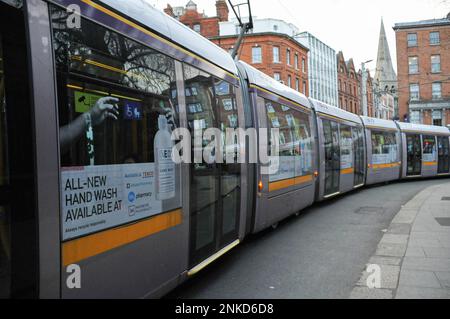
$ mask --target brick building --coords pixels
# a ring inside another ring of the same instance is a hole
[[[239,51],[239,58],[270,76],[306,95],[309,93],[308,72],[308,49],[293,37],[298,34],[298,29],[293,25],[277,19],[255,19],[253,31],[246,35]],[[226,50],[231,52],[237,40],[240,29],[236,19],[229,21],[229,10],[225,0],[216,0],[216,17],[208,17],[203,13],[198,12],[197,4],[190,0],[185,7],[172,7],[168,4],[164,10],[166,14],[170,15]]]
[[[219,22],[228,21],[229,11],[227,4],[225,0],[216,0],[216,17],[208,17],[203,13],[198,12],[197,5],[192,0],[187,3],[186,8],[180,7],[173,8],[169,3],[163,11],[167,14],[179,20],[179,21],[205,37],[209,38],[219,35]]]
[[[450,38],[450,13],[446,18],[405,23],[397,23],[394,27],[396,35],[398,70],[398,78],[399,112],[400,120],[418,123],[440,125],[446,126],[450,124],[450,52],[449,48]]]
[[[340,108],[355,114],[361,114],[360,102],[360,98],[359,81],[358,74],[355,69],[353,59],[346,61],[341,50],[337,55],[338,79],[338,83],[339,105]]]
[[[293,38],[285,34],[270,32],[262,32],[260,33],[251,33],[245,37],[239,52],[239,59],[251,65],[266,74],[280,81],[286,85],[306,95],[309,93],[308,78],[308,49],[302,45]],[[212,41],[226,50],[231,51],[237,40],[237,35],[230,35],[210,38]]]

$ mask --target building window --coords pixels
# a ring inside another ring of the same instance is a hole
[[[279,73],[274,73],[274,78],[275,80],[280,82],[281,80],[281,74]]]
[[[198,33],[201,33],[201,25],[199,24],[194,24],[193,26],[193,30]]]
[[[438,126],[442,126],[442,119],[443,117],[442,110],[434,110],[433,109],[432,114],[433,125]]]
[[[440,33],[438,32],[430,32],[430,45],[439,45],[440,43]]]
[[[439,82],[437,82],[432,84],[432,96],[433,100],[438,100],[442,98],[442,84]]]
[[[303,94],[306,95],[307,89],[307,85],[306,81],[303,81]]]
[[[300,81],[297,77],[296,80],[296,87],[295,85],[296,91],[300,92]]]
[[[306,73],[306,62],[305,58],[302,58],[302,72],[305,73]]]
[[[338,81],[339,85],[339,90],[342,91],[342,81],[340,80]]]
[[[291,53],[290,49],[287,49],[286,52],[286,57],[287,65],[289,65],[290,67],[291,63]]]
[[[409,57],[409,74],[415,74],[419,73],[418,57]]]
[[[280,48],[275,46],[274,48],[273,46],[273,62],[276,63],[280,63]]]
[[[410,123],[415,124],[420,124],[422,123],[421,118],[421,112],[419,111],[411,111],[410,114]]]
[[[252,50],[252,63],[255,64],[262,63],[262,48],[260,47],[253,47]]]
[[[410,35],[409,33],[407,37],[408,43],[408,47],[414,47],[418,45],[417,37],[417,33],[410,33]]]
[[[410,84],[410,101],[415,101],[420,100],[420,89],[419,84]]]
[[[440,55],[435,55],[431,56],[431,72],[433,73],[437,73],[441,72],[441,66]]]
[[[294,59],[295,69],[297,69],[298,71],[299,65],[299,57],[297,53],[296,52]]]
[[[291,89],[292,85],[292,79],[291,75],[288,75],[288,84],[287,82],[288,87],[290,87]]]

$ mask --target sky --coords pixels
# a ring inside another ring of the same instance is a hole
[[[373,75],[376,68],[377,51],[381,20],[383,17],[395,70],[397,69],[396,56],[395,33],[392,28],[397,22],[407,22],[445,17],[450,11],[450,0],[311,0],[307,1],[297,0],[251,0],[253,16],[259,18],[272,18],[281,19],[294,24],[302,31],[308,31],[337,51],[343,51],[346,60],[353,58],[357,69],[363,61],[375,60],[366,66]],[[194,0],[198,7],[198,11],[204,11],[209,16],[215,16],[215,0]],[[173,6],[185,6],[188,0],[146,0],[161,10],[169,3]],[[236,3],[241,0],[231,0]],[[234,14],[230,11],[230,17]]]

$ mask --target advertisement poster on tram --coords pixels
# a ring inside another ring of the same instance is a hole
[[[91,166],[63,169],[62,173],[62,225],[63,240],[67,240],[153,216],[163,212],[173,210],[181,206],[179,194],[176,190],[175,166],[166,170],[164,176],[160,176],[161,183],[156,179],[155,164],[151,163],[140,164],[97,166]]]

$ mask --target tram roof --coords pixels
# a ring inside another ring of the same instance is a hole
[[[237,62],[245,71],[248,80],[251,85],[255,85],[258,87],[285,98],[297,103],[307,108],[311,109],[311,105],[307,97],[299,92],[283,84],[253,67],[242,61]]]
[[[181,46],[187,49],[196,55],[207,60],[233,74],[237,75],[237,68],[234,61],[228,52],[227,52],[204,37],[178,21],[155,8],[143,0],[101,0],[101,2],[112,8],[133,19],[152,30],[162,35],[176,44]]]
[[[448,128],[440,126],[436,126],[417,124],[407,123],[401,122],[397,122],[402,132],[408,132],[427,133],[445,135],[450,135],[450,132]]]
[[[355,123],[362,124],[362,122],[361,118],[357,115],[346,111],[339,108],[311,98],[310,99],[310,100],[316,112],[328,115],[337,118],[344,120],[350,121]]]
[[[362,116],[361,117],[361,118],[365,126],[369,128],[373,128],[390,129],[398,131],[398,128],[394,121],[390,120],[381,119]]]

